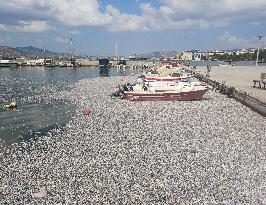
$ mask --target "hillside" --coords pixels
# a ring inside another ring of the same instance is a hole
[[[5,46],[0,46],[0,59],[13,59],[22,57],[29,58],[39,58],[46,57],[55,58],[60,56],[67,57],[70,55],[66,53],[60,53],[52,52],[48,50],[45,51],[42,49],[31,46],[25,47],[18,47],[14,48]]]
[[[165,58],[175,56],[177,55],[177,52],[175,51],[155,51],[157,52],[153,52],[146,54],[142,54],[136,56],[140,57],[155,58]]]
[[[12,59],[21,57],[25,55],[25,53],[21,51],[17,50],[14,48],[2,46],[0,46],[0,59]]]
[[[27,46],[29,47],[16,47],[15,49],[18,51],[33,55],[34,56],[53,56],[58,55],[57,53],[49,51],[50,50],[45,50],[45,51],[44,53],[44,49],[37,48],[32,46]]]

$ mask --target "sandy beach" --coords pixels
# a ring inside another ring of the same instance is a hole
[[[266,90],[255,88],[253,88],[254,82],[253,84],[253,80],[257,80],[260,78],[260,74],[262,73],[266,73],[266,66],[257,67],[253,66],[212,66],[210,74],[210,78],[219,82],[223,82],[224,81],[226,85],[233,86],[238,90],[241,91],[245,92],[258,99],[264,102],[266,102]],[[197,69],[200,73],[205,74],[206,74],[207,69],[205,65],[204,67],[197,67]]]

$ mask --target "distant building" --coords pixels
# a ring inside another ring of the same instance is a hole
[[[18,65],[25,65],[27,63],[25,58],[23,57],[19,58],[16,58],[16,61]]]
[[[233,55],[233,51],[224,51],[224,54]]]
[[[208,51],[210,52],[206,52],[206,58],[208,59],[214,55],[216,53],[212,51]]]
[[[29,66],[36,66],[36,61],[34,60],[26,60],[26,65]]]
[[[39,59],[35,60],[37,66],[44,66],[45,63],[45,59]]]
[[[213,51],[213,54],[220,55],[224,55],[225,53],[225,51],[217,50]]]
[[[193,59],[196,61],[200,61],[206,56],[206,52],[199,51],[195,51],[197,52],[193,53]]]
[[[184,60],[193,60],[193,53],[191,52],[183,52],[179,54],[178,53],[177,59]]]
[[[258,50],[254,48],[250,48],[249,50],[248,48],[248,53],[253,54]]]
[[[132,55],[128,56],[128,59],[131,60],[136,60],[137,57],[135,53],[134,55]]]

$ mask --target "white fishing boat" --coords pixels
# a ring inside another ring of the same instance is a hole
[[[192,75],[179,68],[175,68],[171,65],[164,65],[159,68],[148,72],[147,72],[145,80],[150,81],[159,81],[163,82],[176,81],[185,81],[190,80],[191,76]]]
[[[183,101],[198,100],[202,99],[203,95],[207,92],[209,88],[205,85],[199,82],[145,82],[144,84],[140,84],[132,85],[128,83],[120,88],[121,89],[112,96],[118,96],[126,99],[130,101],[169,101],[167,100],[174,101]]]

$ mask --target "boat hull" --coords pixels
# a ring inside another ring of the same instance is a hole
[[[17,67],[18,66],[17,63],[0,63],[0,67]]]
[[[167,82],[171,81],[169,82],[178,81],[185,80],[189,80],[189,77],[148,77],[144,80],[151,81],[156,81]]]
[[[127,100],[132,101],[187,101],[198,100],[202,99],[203,95],[208,91],[208,89],[205,89],[201,90],[190,91],[178,92],[135,92],[133,91],[124,93]]]

